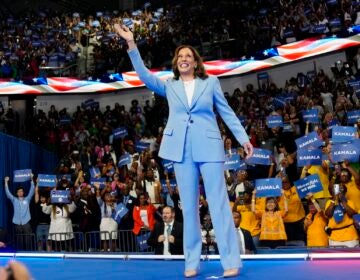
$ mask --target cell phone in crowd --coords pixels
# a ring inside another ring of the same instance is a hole
[[[334,190],[334,195],[338,195],[340,192],[340,185],[338,184],[334,184],[333,188]]]

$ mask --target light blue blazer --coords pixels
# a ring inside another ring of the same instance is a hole
[[[137,48],[128,51],[129,56],[135,69],[141,81],[151,90],[167,99],[169,107],[169,114],[168,121],[164,130],[159,153],[160,157],[176,162],[181,162],[183,158],[185,139],[187,129],[191,126],[192,157],[195,162],[218,162],[225,161],[224,145],[213,108],[215,107],[218,112],[239,143],[243,144],[250,141],[247,134],[234,112],[228,104],[223,94],[218,78],[214,76],[210,76],[204,80],[196,77],[195,84],[195,89],[191,105],[189,107],[183,83],[181,79],[177,80],[171,78],[165,81],[161,80],[150,72],[145,66]]]

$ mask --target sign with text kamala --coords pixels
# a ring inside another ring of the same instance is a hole
[[[14,170],[13,175],[14,175],[13,180],[13,182],[25,182],[31,180],[32,169],[24,169],[22,170]]]
[[[334,126],[332,129],[332,141],[337,143],[341,143],[348,142],[356,138],[357,133],[357,129],[355,127],[349,126]]]
[[[303,113],[303,120],[306,122],[312,123],[316,124],[319,123],[319,113],[318,109],[310,109],[308,110],[304,110]]]
[[[255,182],[256,193],[256,197],[272,197],[281,196],[282,184],[282,182],[280,178],[269,178],[265,179],[256,179]]]
[[[331,151],[332,161],[335,162],[341,162],[345,160],[347,160],[350,162],[357,162],[359,159],[359,146],[358,148],[356,144],[352,144],[351,143],[347,144],[339,144],[333,145]],[[358,142],[353,142],[356,143]]]
[[[266,118],[266,123],[269,128],[279,127],[283,127],[284,126],[282,116],[275,115],[271,115]]]
[[[295,181],[294,184],[296,186],[298,194],[301,200],[303,198],[309,193],[315,193],[323,190],[323,188],[319,177],[317,174],[313,174],[302,179]]]
[[[240,155],[235,153],[236,154],[226,155],[225,158],[224,169],[227,170],[236,170],[240,168]]]
[[[271,151],[265,149],[255,148],[253,150],[253,155],[249,158],[244,161],[248,164],[270,165],[271,163],[271,155],[272,155]]]
[[[311,148],[317,148],[323,145],[323,141],[321,141],[317,133],[317,132],[314,131],[302,137],[295,139],[296,144],[298,149]]]
[[[42,174],[38,174],[38,186],[41,187],[54,187],[56,186],[56,182],[57,180],[56,175]]]
[[[322,161],[322,151],[319,149],[299,149],[297,153],[297,166],[301,167],[309,165],[321,165]]]

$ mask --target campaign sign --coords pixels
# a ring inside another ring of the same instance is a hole
[[[30,181],[31,179],[32,170],[30,169],[24,169],[20,170],[14,170],[13,175],[14,175],[13,182],[23,182]]]
[[[272,197],[281,196],[282,184],[282,180],[279,178],[269,178],[265,179],[255,179],[256,196],[259,197]]]
[[[162,193],[168,193],[168,190],[166,180],[162,180],[160,181],[161,183]],[[170,187],[173,189],[171,190],[175,190],[177,185],[177,183],[175,179],[170,179],[170,183],[169,181]]]
[[[303,110],[303,119],[305,122],[314,123],[316,124],[319,123],[319,114],[318,109],[310,109],[308,110]]]
[[[306,149],[311,148],[317,148],[323,145],[323,142],[319,137],[316,131],[314,131],[302,137],[300,137],[296,139],[295,140],[298,150],[306,148]]]
[[[128,132],[126,127],[120,127],[113,130],[113,139],[118,139],[126,136],[127,134],[128,136]]]
[[[135,143],[135,149],[137,152],[141,152],[146,150],[149,149],[150,145],[150,143],[139,141]]]
[[[148,232],[144,234],[139,234],[136,238],[138,246],[140,251],[144,251],[150,247],[151,246],[147,245],[147,241],[150,236],[151,232]]]
[[[56,175],[42,174],[38,174],[38,186],[41,187],[55,187],[57,182]]]
[[[359,229],[360,231],[360,214],[356,214],[352,216],[354,223],[354,224],[358,231]]]
[[[247,119],[245,115],[238,115],[238,118],[243,126],[247,123],[246,122]]]
[[[239,166],[237,170],[246,170],[247,169],[247,165],[245,161],[246,160],[240,160]]]
[[[284,126],[283,121],[283,120],[282,116],[275,115],[271,115],[266,118],[266,123],[269,128],[279,127],[283,127]]]
[[[298,194],[300,198],[301,199],[305,197],[309,193],[315,193],[323,190],[323,188],[319,177],[317,173],[312,175],[308,176],[294,182],[295,187],[296,186]]]
[[[254,148],[253,151],[253,155],[249,158],[245,160],[246,163],[256,165],[254,164],[265,165],[271,165],[271,151],[264,149],[258,148]]]
[[[332,129],[332,142],[335,143],[341,143],[348,142],[356,138],[357,133],[357,129],[355,127],[349,126],[334,126]]]
[[[121,156],[118,163],[118,167],[123,167],[121,166],[127,165],[131,163],[131,155],[129,153],[125,153],[125,154]]]
[[[174,172],[174,168],[173,163],[172,161],[164,159],[162,162],[162,164],[164,168],[168,173],[170,172]]]
[[[321,165],[322,161],[322,151],[319,149],[309,149],[311,150],[305,149],[301,149],[297,151],[297,163],[298,167],[301,167],[309,165]]]
[[[50,192],[51,203],[54,204],[70,204],[70,191],[68,190],[54,190]]]
[[[100,189],[101,189],[105,188],[106,182],[106,178],[100,177],[102,178],[91,178],[90,183],[92,186],[96,184],[99,184]]]
[[[239,154],[235,154],[237,153],[233,154],[227,154],[225,157],[224,169],[227,170],[238,170],[240,167],[240,158]]]
[[[347,122],[348,124],[352,124],[357,123],[358,120],[360,120],[360,110],[355,110],[351,111],[348,111],[347,114]]]
[[[93,167],[89,169],[91,177],[94,178],[99,177],[97,176],[101,176],[101,175],[100,171],[98,167]]]
[[[116,208],[114,212],[112,213],[112,217],[119,225],[120,223],[122,218],[127,214],[128,210],[128,209],[123,203],[119,203]]]
[[[331,153],[332,158],[333,162],[341,162],[345,160],[347,160],[350,162],[357,162],[359,159],[359,149],[355,144],[349,143],[351,144],[337,144],[332,146]]]

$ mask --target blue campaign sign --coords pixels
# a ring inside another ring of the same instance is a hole
[[[13,175],[14,175],[13,180],[13,182],[23,182],[30,181],[31,179],[32,170],[30,169],[23,169],[21,170],[14,170]]]
[[[139,141],[138,140],[135,144],[135,149],[137,152],[141,152],[146,150],[149,149],[150,145],[150,143]]]
[[[51,203],[54,204],[69,204],[70,202],[70,191],[68,190],[54,190],[50,192]]]
[[[254,148],[253,151],[253,155],[249,158],[245,160],[246,164],[254,164],[267,165],[271,165],[271,155],[272,155],[271,151],[264,149],[258,148]]]
[[[271,115],[266,118],[266,123],[269,128],[279,127],[283,127],[284,126],[283,121],[283,120],[282,116],[275,115]]]
[[[308,110],[303,110],[303,119],[305,122],[314,123],[316,124],[319,123],[319,114],[318,109],[310,109]]]
[[[116,208],[114,212],[112,213],[112,217],[119,225],[120,223],[122,218],[128,213],[128,209],[123,203],[119,203]]]
[[[352,216],[354,223],[354,224],[358,231],[359,229],[360,231],[360,214],[356,214]]]
[[[121,156],[118,163],[118,167],[123,167],[121,166],[127,165],[131,163],[131,155],[129,153],[125,153],[125,154]]]
[[[360,110],[355,110],[351,111],[347,111],[347,124],[353,124],[358,122],[359,119],[360,121]]]
[[[317,148],[323,145],[323,140],[322,142],[317,133],[317,132],[314,131],[302,137],[295,139],[296,144],[298,149],[302,149],[307,148],[305,149],[313,148]]]
[[[255,179],[256,196],[259,197],[272,197],[281,196],[282,184],[282,180],[279,178],[269,178],[265,179]]]
[[[127,134],[128,136],[128,132],[126,127],[120,127],[113,130],[113,137],[114,139],[118,139],[126,136]]]
[[[224,170],[238,170],[240,167],[240,155],[236,153],[232,154],[227,154],[225,157]]]
[[[38,174],[38,186],[41,187],[55,187],[57,183],[57,180],[56,175],[42,174]]]
[[[298,167],[301,167],[309,165],[321,165],[322,161],[322,153],[321,149],[299,149],[297,152],[297,163]]]
[[[357,130],[355,127],[349,126],[335,126],[333,127],[332,128],[332,142],[335,143],[343,143],[348,142],[355,139],[357,134]]]
[[[162,164],[164,168],[168,173],[170,172],[174,172],[174,168],[173,163],[172,161],[164,159],[162,162]]]
[[[147,241],[150,236],[151,232],[146,232],[148,233],[141,234],[136,237],[137,243],[139,247],[140,252],[141,251],[144,251],[150,247],[150,246],[147,245]]]
[[[240,162],[239,166],[237,170],[246,170],[247,169],[247,165],[245,161],[246,160],[240,160]]]
[[[357,162],[359,159],[359,146],[353,143],[357,143],[357,140],[356,142],[347,144],[339,144],[333,145],[331,151],[332,161],[335,162],[341,162],[345,160],[347,160],[350,162]]]
[[[161,186],[163,194],[164,193],[168,193],[168,190],[166,180],[161,180],[160,183],[161,181]],[[170,186],[174,192],[175,188],[176,190],[177,183],[175,179],[170,179],[170,183],[169,181]]]
[[[93,167],[89,169],[91,177],[94,178],[101,176],[100,169],[97,167]]]
[[[243,126],[247,123],[246,122],[247,119],[245,115],[238,115],[238,118]]]
[[[92,186],[96,184],[99,184],[100,189],[101,189],[105,188],[106,184],[106,178],[100,177],[102,178],[91,178],[90,183]]]
[[[308,194],[311,193],[315,193],[323,190],[323,186],[322,185],[319,177],[318,174],[313,174],[302,179],[295,181],[294,184],[296,186],[298,194],[301,200],[303,198]]]

